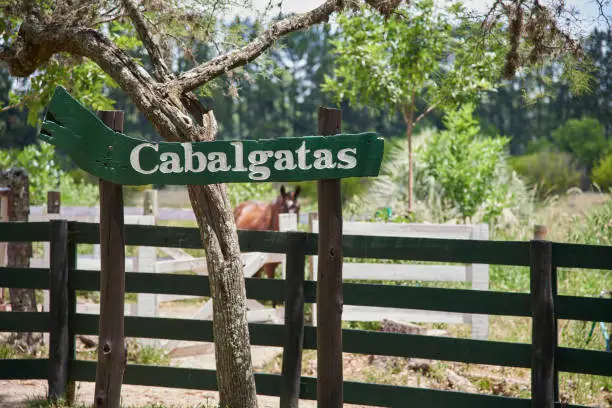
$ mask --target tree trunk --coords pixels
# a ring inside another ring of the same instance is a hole
[[[11,188],[9,201],[10,209],[9,221],[27,221],[29,213],[29,184],[28,175],[26,171],[22,169],[13,169],[0,172],[0,186]],[[34,289],[25,289],[9,288],[11,306],[11,310],[15,312],[30,312],[37,311],[36,298]],[[29,243],[9,243],[7,246],[7,267],[24,268],[28,268],[30,259],[32,252],[32,245]],[[15,344],[31,353],[42,338],[41,333],[15,333],[11,339]]]
[[[237,232],[232,210],[227,194],[225,185],[215,185],[189,185],[188,190],[190,198],[199,227],[205,250],[210,282],[211,294],[213,301],[213,323],[217,380],[220,396],[220,407],[257,408],[256,392],[251,359],[250,338],[248,329],[245,284]]]

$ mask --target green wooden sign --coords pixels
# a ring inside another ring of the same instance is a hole
[[[92,112],[79,103],[63,87],[58,87],[55,91],[46,115],[39,137],[68,153],[76,165],[93,175],[110,182],[129,185],[159,184],[178,185],[242,182],[301,181],[378,175],[382,158],[384,141],[374,133],[348,134],[329,136],[284,137],[276,139],[196,142],[192,143],[166,142],[155,143],[130,137],[110,129]]]

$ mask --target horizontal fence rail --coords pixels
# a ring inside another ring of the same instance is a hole
[[[343,351],[351,353],[407,357],[492,365],[529,368],[531,344],[453,338],[344,329],[343,334]],[[204,342],[214,342],[212,322],[189,319],[125,316],[125,333],[127,337],[166,339],[171,334],[173,340]],[[563,371],[597,375],[612,376],[612,354],[607,352],[558,347],[558,370]],[[25,312],[0,312],[0,331],[15,332],[47,332],[49,327],[49,313]],[[282,347],[284,325],[279,325],[249,323],[251,345]],[[90,314],[76,314],[72,323],[76,334],[98,335],[99,316]],[[316,349],[316,328],[307,325],[304,329],[304,349]]]
[[[405,406],[407,400],[414,406],[431,407],[446,406],[472,408],[531,408],[530,401],[525,399],[447,391],[388,385],[344,381],[344,403],[396,407]],[[215,370],[152,366],[128,364],[125,373],[123,383],[133,385],[154,386],[203,390],[217,390]],[[26,360],[0,360],[0,380],[11,379],[46,379],[50,362],[46,359],[28,359]],[[256,373],[255,378],[258,395],[280,396],[281,375]],[[96,363],[92,361],[77,361],[71,363],[71,374],[76,381],[95,382]],[[316,379],[312,377],[301,377],[300,399],[316,400]],[[586,406],[556,403],[554,407],[565,408],[586,408]]]
[[[513,367],[533,368],[534,345],[528,344],[343,329],[343,352],[418,358]],[[533,294],[419,287],[343,282],[343,304],[350,305],[438,311],[458,313],[534,317]],[[343,252],[346,257],[420,261],[531,266],[534,246],[527,242],[512,242],[444,239],[355,236],[343,236]],[[415,406],[494,407],[531,407],[531,400],[525,399],[344,381],[344,402],[380,406],[403,406],[408,399]],[[213,342],[212,321],[204,320],[125,316],[125,335],[129,337],[205,342]],[[216,376],[213,370],[147,366],[129,364],[123,382],[128,384],[216,390]],[[164,274],[139,272],[125,274],[125,292],[210,297],[209,276]],[[126,245],[202,249],[200,234],[196,228],[125,225]],[[612,269],[612,247],[551,243],[550,262],[553,268],[564,267],[591,269]],[[612,299],[557,295],[553,293],[554,319],[612,322]],[[555,371],[607,376],[612,376],[612,353],[555,346]],[[292,233],[241,230],[238,234],[242,252],[289,253]],[[48,332],[52,330],[49,312],[0,312],[0,332]],[[50,271],[45,268],[10,268],[0,267],[0,287],[50,289]],[[50,222],[0,223],[0,242],[47,242],[51,240]],[[50,360],[28,359],[24,360],[0,360],[0,379],[48,379]],[[259,300],[285,301],[291,290],[283,280],[245,278],[247,298]],[[283,348],[286,325],[251,323],[249,327],[251,344]],[[100,272],[73,268],[68,273],[70,291],[100,291]],[[68,222],[69,245],[99,243],[99,224]],[[71,334],[98,335],[99,315],[75,313],[72,309],[69,320]],[[77,381],[95,381],[96,362],[70,359],[70,377]],[[281,392],[281,376],[269,374],[256,374],[258,394],[279,396]],[[317,255],[317,234],[301,233],[299,256]],[[300,377],[299,398],[316,399],[316,378]],[[317,349],[316,327],[303,326],[303,349]],[[316,281],[306,281],[301,285],[304,303],[316,303]]]
[[[343,283],[344,303],[348,305],[383,307],[481,314],[530,317],[529,294],[461,289],[428,288],[405,286],[394,286],[377,284]],[[127,272],[126,277],[126,292],[180,295],[210,297],[210,289],[208,276]],[[559,319],[591,321],[612,322],[612,301],[608,299],[557,295],[555,299],[556,314]],[[0,268],[0,287],[48,289],[48,269]],[[279,301],[284,301],[286,288],[282,280],[264,280],[256,278],[245,278],[247,295],[249,299]],[[73,289],[87,291],[99,291],[100,283],[100,271],[77,270],[70,273],[70,279]],[[307,280],[304,284],[304,295],[305,303],[316,303],[316,282]]]
[[[502,265],[529,266],[529,242],[491,241],[396,237],[379,237],[347,235],[343,237],[343,249],[345,257],[441,262],[476,263]],[[173,227],[147,225],[125,225],[126,245],[203,249],[198,228]],[[612,270],[612,259],[610,247],[604,246],[559,243],[552,243],[552,263],[557,267]],[[243,252],[259,252],[280,253],[286,251],[288,232],[283,232],[238,230],[240,246]],[[11,222],[4,223],[0,229],[0,242],[41,242],[50,240],[50,228],[48,222]],[[74,222],[69,222],[71,234],[78,243],[87,244],[99,244],[99,224]],[[305,232],[304,255],[317,255],[317,234]]]

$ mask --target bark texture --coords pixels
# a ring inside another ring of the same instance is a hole
[[[28,175],[26,171],[22,169],[12,169],[4,171],[0,171],[0,186],[11,188],[9,203],[10,207],[10,212],[9,221],[19,221],[24,222],[28,220],[29,212],[29,184]],[[36,297],[34,289],[27,289],[9,288],[11,310],[15,312],[28,312],[37,311]],[[32,255],[32,243],[9,243],[7,246],[7,267],[24,268],[28,268],[30,258]],[[42,338],[41,333],[14,333],[11,339],[16,345],[29,352],[33,352]]]
[[[236,228],[227,194],[225,185],[210,185],[202,186],[188,185],[188,191],[200,230],[205,249],[210,281],[211,295],[213,299],[213,323],[217,368],[216,372],[220,395],[220,407],[256,407],[257,403],[250,349],[250,339],[246,311],[246,294],[241,257]]]

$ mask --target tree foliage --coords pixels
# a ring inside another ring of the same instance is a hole
[[[479,137],[480,129],[472,115],[474,107],[468,104],[446,115],[444,122],[447,129],[436,133],[422,149],[418,156],[423,161],[424,174],[433,178],[438,185],[443,189],[443,206],[450,210],[456,208],[465,221],[474,216],[481,206],[485,205],[485,220],[490,220],[500,215],[504,207],[504,201],[507,190],[507,186],[496,183],[498,179],[497,174],[501,166],[505,165],[504,155],[505,147],[509,140],[503,137],[491,138]]]
[[[580,119],[571,119],[553,131],[552,138],[560,150],[572,154],[589,172],[609,150],[610,144],[606,138],[603,125],[593,118],[584,117]]]
[[[69,174],[61,169],[56,160],[55,149],[52,145],[43,143],[29,145],[22,149],[0,150],[0,168],[21,168],[26,170],[28,174],[30,205],[37,205],[47,204],[47,191],[60,189],[62,197],[62,203],[66,205],[81,205],[92,206],[98,202],[99,194],[97,185],[92,184],[83,180],[77,181]]]
[[[476,91],[490,89],[499,73],[499,63],[504,54],[501,48],[497,54],[477,45],[473,33],[469,33],[469,23],[453,27],[452,21],[462,21],[463,8],[457,4],[446,10],[437,9],[432,0],[420,0],[401,7],[396,14],[387,19],[364,8],[338,16],[339,34],[332,42],[336,56],[334,74],[326,76],[322,89],[332,94],[337,102],[347,100],[354,106],[366,106],[377,111],[405,109],[414,94],[426,101],[428,106],[435,105],[445,108],[453,108],[475,96]]]

